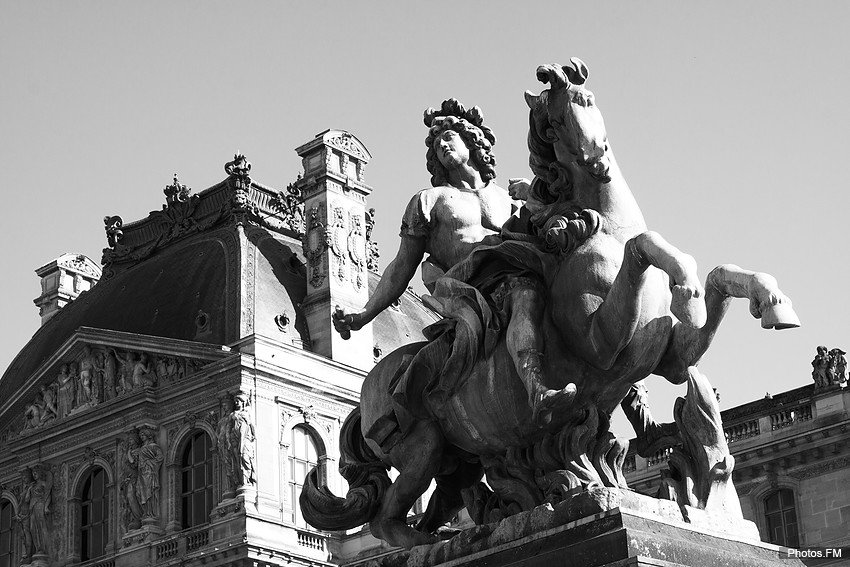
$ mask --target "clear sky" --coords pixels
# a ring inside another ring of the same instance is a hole
[[[105,242],[102,217],[118,213],[127,223],[160,208],[173,174],[197,192],[225,178],[223,166],[240,149],[253,164],[252,177],[261,183],[282,189],[297,176],[301,164],[293,149],[328,127],[353,132],[374,155],[365,173],[379,221],[375,232],[385,266],[395,253],[400,215],[412,192],[430,185],[425,166],[423,110],[451,96],[481,107],[496,136],[497,181],[530,176],[526,146],[527,112],[522,92],[544,88],[534,79],[537,65],[581,56],[590,69],[589,85],[605,117],[611,145],[651,228],[697,259],[702,278],[717,264],[731,263],[772,273],[791,297],[804,326],[796,331],[765,331],[749,316],[745,300],[735,302],[700,368],[721,391],[724,409],[808,383],[816,345],[848,349],[847,185],[850,57],[846,28],[850,13],[849,2],[407,2],[204,2],[3,2],[0,23],[0,169],[3,173],[3,213],[0,231],[6,257],[0,282],[3,304],[0,331],[0,373],[35,332],[40,320],[31,299],[39,295],[39,281],[33,270],[65,252],[83,253],[99,261]],[[654,413],[669,420],[673,397],[685,391],[650,377]]]

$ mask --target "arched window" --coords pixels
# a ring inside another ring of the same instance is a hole
[[[108,540],[108,501],[106,492],[107,478],[104,469],[97,467],[90,472],[83,483],[80,508],[80,560],[85,561],[102,556],[105,552],[105,547]]]
[[[304,528],[308,526],[302,515],[299,503],[299,498],[305,478],[310,470],[318,464],[318,453],[316,445],[309,431],[301,426],[297,426],[292,429],[292,434],[289,458],[289,476],[290,498],[293,508],[291,521],[298,527]]]
[[[790,547],[799,547],[798,526],[793,491],[789,489],[781,489],[769,494],[764,501],[765,521],[768,543]]]
[[[12,567],[15,563],[13,559],[14,544],[13,529],[13,508],[11,502],[4,500],[0,500],[0,567]]]
[[[208,523],[213,506],[213,462],[210,437],[200,430],[192,435],[183,452],[181,464],[181,506],[182,514],[181,522],[182,530]]]

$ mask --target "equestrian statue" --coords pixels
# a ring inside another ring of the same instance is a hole
[[[305,519],[317,529],[347,530],[367,522],[374,536],[405,548],[438,542],[437,530],[465,506],[476,523],[490,523],[548,502],[556,503],[593,487],[627,488],[622,468],[629,442],[609,432],[610,415],[620,404],[636,431],[638,454],[649,455],[660,448],[680,444],[671,454],[666,496],[687,505],[738,517],[742,516],[730,477],[735,462],[728,451],[711,385],[696,369],[734,297],[747,298],[750,312],[768,330],[799,327],[798,318],[773,277],[729,264],[715,267],[702,284],[695,260],[650,230],[616,162],[593,94],[585,86],[589,69],[575,57],[568,66],[542,65],[535,75],[549,87],[538,95],[524,95],[530,110],[528,142],[533,181],[511,180],[507,191],[495,184],[494,134],[484,125],[482,112],[451,99],[425,113],[427,157],[433,187],[415,194],[403,217],[400,249],[362,313],[334,313],[334,325],[344,335],[362,327],[401,295],[420,264],[429,295],[422,298],[444,318],[424,330],[428,341],[403,346],[380,361],[364,380],[360,404],[342,425],[340,471],[351,487],[343,499],[321,486],[316,468],[307,476],[300,500]],[[652,374],[688,387],[688,394],[675,403],[676,424],[657,424],[649,414],[642,381]],[[437,486],[418,525],[408,527],[406,514],[435,479]],[[386,472],[391,466],[400,473],[393,482]]]

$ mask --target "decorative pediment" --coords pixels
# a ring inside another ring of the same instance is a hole
[[[228,348],[163,338],[86,328],[82,328],[39,369],[16,399],[19,410],[9,428],[10,433],[25,435],[55,423],[69,419],[94,408],[146,390],[153,390],[190,379],[206,365],[230,354]],[[3,413],[10,409],[8,404]]]
[[[361,142],[352,134],[348,132],[340,130],[329,130],[324,134],[323,139],[324,143],[331,147],[342,151],[357,158],[365,163],[369,162],[372,156]]]

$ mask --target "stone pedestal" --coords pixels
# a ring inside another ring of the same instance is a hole
[[[145,545],[161,537],[165,532],[158,526],[158,520],[153,518],[144,518],[140,528],[131,530],[125,533],[122,538],[122,544],[123,548],[128,548],[141,545]]]
[[[753,523],[742,519],[731,521],[691,509],[682,510],[673,502],[661,501],[626,491],[597,489],[553,506],[545,505],[498,522],[469,529],[450,540],[431,546],[421,546],[407,552],[384,558],[382,567],[462,567],[635,567],[642,566],[665,567],[696,567],[715,566],[734,567],[803,566],[799,560],[787,559],[782,548],[760,542]],[[592,513],[576,519],[576,514]]]

